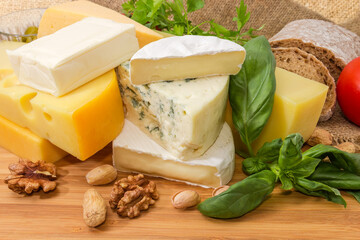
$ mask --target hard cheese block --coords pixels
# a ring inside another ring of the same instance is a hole
[[[140,50],[131,58],[130,65],[131,74],[130,75],[131,82],[134,84],[144,84],[166,80],[176,80],[180,79],[218,75],[229,75],[238,73],[245,58],[245,49],[241,46],[231,41],[211,36],[203,36],[189,35],[187,36],[178,36],[166,38],[160,40],[149,44]]]
[[[142,132],[142,131],[129,121],[125,120],[124,128],[120,135],[113,141],[113,162],[115,167],[120,171],[139,172],[155,176],[159,176],[173,180],[189,182],[187,183],[209,187],[217,187],[228,183],[231,179],[233,175],[235,164],[234,160],[235,156],[235,150],[231,130],[227,124],[223,124],[222,129],[219,136],[215,142],[203,156],[187,161],[182,161],[172,155]]]
[[[0,116],[0,146],[20,157],[34,161],[42,160],[48,162],[53,162],[58,160],[62,158],[67,155],[67,153],[49,142],[49,141],[36,135],[26,128],[19,126],[4,118]]]
[[[258,138],[252,145],[256,152],[265,142],[269,142],[277,138],[283,138],[292,133],[300,133],[306,141],[311,135],[315,128],[318,121],[325,101],[328,88],[326,85],[305,78],[296,74],[280,68],[276,68],[275,74],[276,78],[276,89],[273,109],[270,117],[266,125]],[[234,135],[238,135],[232,122],[230,108],[229,106],[227,109],[227,121],[232,127]],[[236,149],[244,149],[241,145],[240,137],[235,137]]]
[[[25,158],[34,161],[43,160],[49,162],[53,162],[60,159],[68,154],[52,144],[47,140],[36,135],[26,128],[20,126],[10,121],[5,118],[0,116],[0,146],[12,152],[21,158]],[[0,83],[4,84],[7,82],[2,80],[4,79],[13,73],[12,67],[10,62],[6,54],[6,50],[11,50],[15,49],[24,45],[25,43],[16,42],[8,41],[0,41]]]
[[[223,124],[227,97],[228,95],[229,76],[222,76],[194,79],[187,79],[180,81],[172,81],[162,82],[145,85],[132,85],[129,79],[129,67],[128,63],[124,63],[119,67],[120,77],[120,87],[127,112],[127,118],[139,127],[144,132],[176,157],[185,160],[200,156],[214,143],[219,134]]]
[[[43,138],[47,139],[55,145],[83,161],[104,147],[116,137],[120,132],[122,128],[124,120],[122,102],[117,81],[115,71],[111,70],[90,82],[68,94],[58,98],[46,93],[39,92],[29,87],[25,86],[19,84],[15,74],[8,75],[0,81],[0,115],[21,126],[29,128],[32,132]]]
[[[72,1],[61,4],[53,6],[49,8],[45,11],[40,23],[38,33],[38,37],[42,37],[53,33],[58,30],[76,22],[86,17],[96,17],[110,19],[117,22],[121,23],[134,24],[136,31],[136,36],[139,42],[140,48],[151,42],[161,39],[163,36],[139,23],[117,12],[88,1]]]
[[[38,39],[15,50],[7,51],[14,70],[19,79],[20,83],[51,94],[55,96],[60,96],[66,94],[126,61],[130,59],[139,48],[137,40],[135,36],[135,29],[133,25],[129,24],[122,24],[106,19],[89,17],[82,20],[60,30],[53,34]]]

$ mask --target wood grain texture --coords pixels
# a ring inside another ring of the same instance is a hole
[[[209,197],[212,190],[169,181],[158,178],[151,178],[156,182],[160,196],[156,204],[138,218],[134,219],[121,218],[108,207],[107,221],[97,228],[88,228],[84,223],[82,217],[82,202],[85,191],[90,188],[85,179],[86,172],[102,164],[111,164],[111,146],[109,145],[89,160],[82,162],[69,156],[57,162],[59,179],[57,189],[53,192],[47,194],[39,192],[29,196],[21,196],[9,190],[3,181],[9,172],[7,168],[8,164],[19,159],[15,156],[0,147],[0,239],[145,239],[288,239],[360,239],[360,204],[344,193],[348,206],[345,210],[342,206],[318,198],[305,196],[297,192],[283,191],[277,187],[267,201],[255,210],[241,218],[228,220],[211,219],[200,214],[196,209],[185,210],[173,209],[170,200],[171,195],[179,190],[190,189],[198,191],[203,200]],[[95,187],[108,202],[112,184]],[[241,180],[245,177],[241,170],[241,159],[237,158],[237,169],[232,183]],[[118,179],[128,175],[124,173],[118,173]]]

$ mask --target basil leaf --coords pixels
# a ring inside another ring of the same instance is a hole
[[[285,190],[292,190],[290,189],[294,188],[292,181],[293,181],[292,179],[287,176],[289,175],[281,171],[280,172],[279,178],[282,184],[281,188]]]
[[[290,169],[296,165],[300,162],[302,158],[302,154],[301,149],[303,145],[304,141],[301,135],[297,133],[296,134],[292,134],[286,137],[283,142],[282,146],[280,150],[279,160],[278,160],[280,168],[283,170],[288,169]]]
[[[307,177],[313,173],[316,167],[319,163],[321,160],[313,158],[307,157],[303,159],[290,169],[281,169],[280,167],[280,171],[279,178],[282,184],[281,188],[285,190],[290,190],[293,188],[297,178],[300,178]]]
[[[324,159],[322,158],[329,157],[333,165],[340,169],[343,169],[360,176],[360,154],[354,153],[348,153],[340,150],[334,147],[326,145],[318,144],[303,153],[303,156],[308,156],[310,157]]]
[[[346,207],[346,203],[344,199],[342,197],[339,191],[339,190],[336,189],[319,182],[313,181],[303,178],[297,178],[296,177],[294,186],[297,191],[301,192],[306,195],[322,197],[332,202],[343,205]]]
[[[275,88],[276,88],[275,73],[275,68],[276,62],[269,43],[267,39],[263,36],[259,36],[249,41],[243,46],[246,50],[247,54],[245,61],[239,73],[230,77],[229,97],[232,110],[232,115],[234,124],[240,135],[241,139],[246,145],[251,156],[254,156],[251,144],[260,134],[270,116],[273,107]]]
[[[274,140],[270,142],[266,142],[258,151],[256,155],[256,157],[260,157],[262,158],[264,162],[270,163],[274,161],[278,160],[281,147],[283,143],[282,139],[280,138],[276,139],[274,139]]]
[[[345,191],[350,194],[360,203],[360,191]]]
[[[356,190],[360,190],[360,176],[357,175],[349,172],[345,170],[341,170],[334,166],[330,163],[326,162],[321,162],[318,166],[314,172],[308,179],[323,183],[329,186],[340,189]]]
[[[250,175],[263,171],[262,170],[268,169],[267,165],[264,161],[263,163],[263,159],[258,157],[254,157],[250,158],[246,158],[242,163],[242,168],[245,174]]]
[[[214,197],[207,199],[198,205],[198,208],[201,213],[207,216],[217,218],[230,218],[239,217],[249,212],[254,209],[262,203],[269,194],[273,191],[275,184],[276,177],[272,172],[268,170],[263,171],[250,176],[239,182],[234,184],[226,191]]]
[[[318,165],[321,161],[320,159],[308,157],[306,156],[307,157],[303,157],[303,159],[295,166],[291,168],[291,171],[295,178],[296,177],[307,177],[311,175],[315,170]]]
[[[267,164],[267,163],[271,163],[277,160],[279,156],[279,151],[281,147],[283,141],[279,138],[280,139],[276,139],[271,142],[266,142],[258,151],[256,155],[256,157],[247,158],[243,161],[242,166],[243,171],[247,174],[250,175],[261,171],[269,168]]]
[[[187,0],[187,9],[189,13],[203,8],[205,3],[204,0]]]

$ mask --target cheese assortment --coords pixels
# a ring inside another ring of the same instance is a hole
[[[54,161],[69,153],[81,160],[86,160],[113,140],[113,165],[120,171],[137,172],[206,187],[218,187],[231,181],[235,168],[235,148],[241,148],[237,137],[235,146],[232,131],[238,136],[231,119],[231,109],[225,110],[228,102],[229,75],[235,75],[240,71],[246,55],[245,49],[237,43],[211,36],[175,36],[166,38],[142,25],[116,12],[87,1],[74,1],[51,7],[45,11],[39,27],[39,39],[20,47],[0,45],[0,129],[3,133],[0,137],[0,144],[20,156]],[[260,136],[252,145],[256,151],[265,143],[279,137],[284,138],[291,133],[300,132],[306,140],[315,128],[325,100],[328,87],[277,67],[276,74],[277,85],[273,109],[270,117]],[[116,66],[120,77],[119,82],[115,70]],[[11,63],[4,55],[5,48]]]
[[[269,142],[277,138],[281,138],[283,139],[291,133],[300,133],[306,142],[314,130],[319,119],[326,97],[328,86],[312,80],[308,79],[296,74],[280,68],[276,68],[275,74],[276,78],[276,87],[273,110],[267,123],[260,135],[254,142],[252,145],[256,152],[265,142]],[[235,128],[232,123],[231,112],[230,114],[231,108],[227,107],[227,123],[232,127],[234,135],[237,134]],[[236,147],[238,149],[243,149],[239,138],[235,137]]]
[[[186,79],[179,81],[166,81],[145,85],[132,85],[129,78],[129,63],[124,63],[119,67],[120,79],[120,86],[122,93],[124,103],[127,110],[127,118],[135,124],[144,132],[176,157],[180,159],[186,160],[201,156],[215,141],[221,130],[224,120],[225,108],[228,94],[229,76],[216,76],[204,78],[190,79]]]
[[[148,28],[125,16],[120,13],[105,7],[101,6],[89,1],[79,0],[81,1],[72,1],[57,5],[49,7],[44,13],[39,25],[38,36],[40,38],[47,35],[51,34],[84,18],[89,17],[95,17],[109,19],[120,23],[131,24],[135,26],[136,32],[136,36],[139,42],[140,48],[151,42],[152,42],[160,39],[164,37],[160,34]]]
[[[223,124],[222,129],[219,136],[213,145],[201,156],[188,161],[183,161],[175,157],[142,132],[141,130],[129,121],[125,120],[124,128],[120,135],[113,141],[113,161],[116,168],[122,171],[145,173],[151,175],[179,181],[184,181],[188,183],[208,187],[217,187],[226,184],[231,180],[234,170],[235,164],[234,160],[235,156],[233,140],[231,130],[227,124]]]
[[[104,147],[114,139],[120,132],[122,128],[124,116],[122,102],[119,90],[115,71],[111,70],[70,93],[58,98],[49,94],[43,93],[26,86],[20,85],[15,74],[12,74],[3,79],[0,85],[0,115],[21,126],[29,128],[32,132],[43,138],[47,139],[55,145],[81,160],[85,160]]]
[[[22,158],[24,158],[32,161],[36,161],[40,160],[48,162],[54,162],[66,156],[67,153],[49,142],[49,141],[36,135],[26,128],[20,126],[0,116],[0,146]]]
[[[147,84],[153,82],[168,80],[174,80],[203,77],[217,75],[233,75],[238,73],[245,58],[245,49],[237,43],[211,36],[203,36],[190,35],[186,36],[178,36],[166,38],[153,42],[142,48],[131,58],[130,65],[130,79],[133,84]]]
[[[139,49],[138,42],[135,36],[135,29],[133,25],[117,23],[107,19],[89,17],[62,29],[51,35],[38,39],[15,50],[7,51],[11,63],[20,83],[41,91],[49,93],[55,96],[61,96],[68,93],[117,66],[121,63],[129,59]]]

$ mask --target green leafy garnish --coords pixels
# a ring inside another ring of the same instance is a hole
[[[360,176],[342,169],[340,169],[336,167],[332,164],[328,162],[321,162],[317,167],[316,169],[309,178],[310,179],[312,180],[321,182],[330,186],[336,188],[344,190],[344,189],[353,190],[360,190]]]
[[[250,156],[254,156],[254,152],[251,146],[251,144],[260,134],[271,114],[273,106],[276,85],[275,74],[275,70],[276,62],[269,43],[265,37],[261,36],[251,40],[244,45],[247,56],[239,73],[230,77],[229,99],[232,110],[232,116],[233,122],[240,135],[242,141],[247,147]]]
[[[239,217],[249,212],[254,209],[262,203],[269,194],[271,194],[274,188],[276,180],[276,176],[270,170],[265,170],[250,176],[239,182],[233,185],[226,191],[214,197],[207,199],[198,205],[199,211],[204,215],[216,218],[230,218]]]
[[[330,201],[346,206],[346,202],[342,197],[339,190],[345,190],[359,200],[360,194],[360,154],[353,154],[345,152],[333,147],[325,145],[317,145],[302,153],[301,150],[304,142],[300,134],[292,134],[284,139],[279,149],[280,140],[276,139],[269,143],[264,144],[255,157],[248,158],[243,161],[243,169],[245,173],[251,174],[255,174],[265,169],[270,169],[279,179],[282,184],[281,188],[287,190],[294,189],[307,195],[322,197]],[[324,162],[321,160],[328,156],[331,162]],[[270,161],[266,161],[263,156],[270,156]],[[269,146],[276,146],[275,148]]]
[[[236,7],[236,17],[232,18],[237,25],[237,30],[230,30],[212,20],[205,21],[195,26],[189,19],[189,14],[203,8],[205,4],[205,0],[187,0],[185,6],[183,0],[130,0],[122,3],[123,13],[134,20],[150,28],[180,36],[183,35],[202,35],[206,36],[211,35],[230,40],[243,45],[249,40],[258,36],[254,32],[261,30],[263,26],[257,29],[251,28],[245,32],[243,32],[243,28],[250,18],[250,14],[247,10],[247,6],[245,5],[243,0],[241,0],[239,7]],[[203,30],[206,26],[208,30]]]
[[[328,156],[333,165],[340,169],[343,169],[348,171],[357,175],[360,175],[360,154],[352,153],[348,153],[340,150],[334,147],[326,145],[319,144],[302,153],[304,156],[308,156],[322,159]]]

